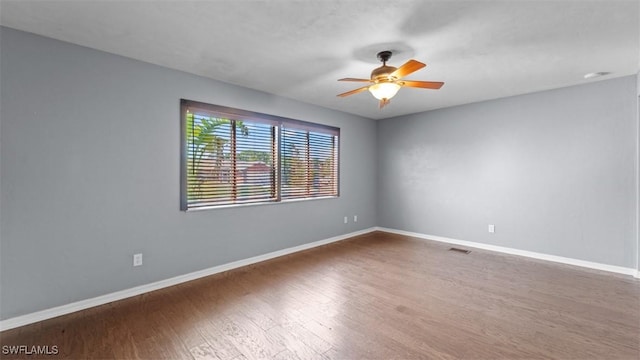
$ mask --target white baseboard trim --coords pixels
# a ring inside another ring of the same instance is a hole
[[[163,280],[139,286],[92,298],[71,303],[0,321],[0,331],[7,330],[82,310],[135,296],[145,293],[176,285],[211,275],[257,263],[290,254],[317,247],[375,231],[375,227],[370,228],[309,243],[284,249],[253,257],[236,261]]]
[[[386,232],[446,243],[476,248],[486,250],[515,255],[559,263],[577,266],[616,273],[634,276],[640,278],[640,271],[635,269],[599,263],[576,259],[528,251],[511,248],[455,239],[439,236],[430,235],[400,230],[381,227],[376,227],[375,230]]]

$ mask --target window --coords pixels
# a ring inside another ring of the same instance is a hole
[[[331,134],[298,128],[285,124],[282,126],[281,139],[282,176],[281,197],[285,199],[301,198],[337,195],[337,136]]]
[[[338,196],[338,157],[339,129],[332,127],[236,109],[228,108],[186,100],[181,100],[182,133],[182,155],[181,210],[187,210],[237,204],[275,202],[286,200]]]

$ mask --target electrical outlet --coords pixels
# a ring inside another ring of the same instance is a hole
[[[344,218],[344,224],[347,224],[348,222],[348,218],[346,215]]]
[[[488,232],[491,233],[495,233],[495,225],[493,224],[489,224],[488,227]]]
[[[354,215],[353,220],[354,223],[358,221],[358,216],[356,215]]]
[[[133,266],[141,266],[143,263],[142,253],[138,253],[133,255]]]

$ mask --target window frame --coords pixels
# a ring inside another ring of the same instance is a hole
[[[180,99],[180,106],[180,173],[180,210],[184,212],[233,207],[283,203],[290,202],[336,198],[340,197],[340,159],[341,143],[340,128],[336,127],[273,115],[190,100]],[[255,201],[236,201],[209,205],[190,207],[188,199],[188,161],[189,143],[187,137],[187,111],[190,107],[223,118],[227,118],[232,121],[243,121],[261,124],[269,124],[275,127],[275,141],[276,155],[273,161],[275,165],[274,173],[274,179],[271,185],[275,191],[275,197],[268,199],[259,199]],[[310,196],[282,199],[282,161],[283,151],[282,146],[283,128],[292,128],[299,130],[333,135],[337,138],[334,144],[335,168],[335,195]]]

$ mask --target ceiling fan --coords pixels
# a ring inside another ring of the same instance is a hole
[[[374,97],[380,100],[379,107],[382,108],[389,103],[391,98],[396,94],[401,87],[411,87],[431,89],[438,89],[442,87],[444,82],[415,81],[411,80],[401,80],[406,76],[426,66],[425,64],[415,60],[410,60],[398,68],[385,65],[392,55],[392,51],[382,51],[377,54],[378,59],[384,64],[373,70],[370,79],[346,78],[339,79],[338,81],[363,82],[367,82],[372,84],[337,95],[339,97],[344,97],[362,92],[366,90],[370,91]]]

